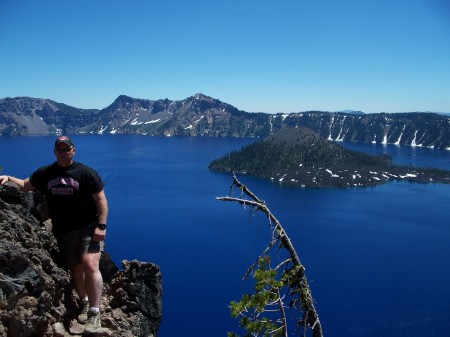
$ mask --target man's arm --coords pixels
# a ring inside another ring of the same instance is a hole
[[[105,224],[107,219],[108,211],[108,206],[104,190],[101,191],[96,193],[92,195],[95,201],[97,209],[98,221],[98,223],[103,224]]]
[[[6,183],[8,181],[12,182],[19,186],[22,191],[26,192],[35,190],[35,188],[31,183],[29,180],[29,178],[24,179],[24,180],[10,176],[2,175],[4,176],[0,176],[0,185],[2,185]]]
[[[106,224],[107,217],[108,213],[108,206],[104,190],[101,191],[92,195],[96,204],[97,209],[98,223],[99,224]],[[94,242],[95,241],[103,241],[105,238],[106,233],[106,229],[104,230],[100,230],[97,226],[96,228],[93,237]]]

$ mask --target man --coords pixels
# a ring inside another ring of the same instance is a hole
[[[103,282],[99,267],[100,257],[103,250],[106,231],[106,222],[108,210],[108,206],[101,179],[96,171],[87,166],[73,160],[76,150],[70,137],[62,136],[56,139],[54,146],[54,153],[56,157],[56,162],[38,169],[29,177],[24,180],[4,175],[0,177],[0,184],[10,181],[16,184],[25,192],[38,190],[44,194],[48,202],[49,212],[53,227],[53,232],[57,240],[63,262],[70,271],[71,281],[80,299],[81,312],[78,317],[80,323],[85,323],[85,333],[96,333],[101,327],[99,307],[103,286]]]

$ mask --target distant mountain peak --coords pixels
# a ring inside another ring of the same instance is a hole
[[[138,99],[127,95],[122,94],[120,95],[116,98],[114,102],[133,101],[137,101],[142,99]]]
[[[365,115],[365,113],[361,111],[357,110],[348,109],[344,109],[336,112],[350,114],[361,115]]]
[[[133,98],[127,95],[122,94],[120,95],[119,95],[117,99],[133,99]]]
[[[219,103],[223,103],[219,100],[201,93],[198,93],[193,96],[190,97],[186,100],[194,99],[192,100],[203,101]]]
[[[193,97],[196,99],[210,99],[212,98],[201,93],[196,93]]]

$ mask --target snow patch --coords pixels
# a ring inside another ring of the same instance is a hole
[[[417,134],[418,130],[416,130],[414,135],[414,139],[412,140],[411,145],[413,147],[422,147],[422,144],[416,144],[416,142]]]
[[[131,121],[130,124],[131,125],[135,126],[136,125],[141,125],[144,123],[142,122],[138,122],[137,119],[135,119]]]
[[[194,123],[197,123],[205,117],[203,114],[201,117],[200,115],[200,118],[196,120],[194,120]]]
[[[404,131],[406,127],[406,125],[404,125],[401,133],[398,139],[394,144],[394,145],[398,145],[396,146],[400,145],[400,142]]]
[[[98,133],[101,134],[105,133],[104,132],[108,127],[111,123],[111,121],[107,126],[103,127],[102,125],[102,127]]]
[[[331,177],[335,178],[340,176],[332,173],[334,172],[330,171],[332,170],[326,169],[326,173],[327,171],[331,176]]]
[[[418,177],[417,176],[416,174],[411,174],[409,173],[403,176],[400,175],[400,178],[414,177]]]
[[[146,124],[150,124],[159,122],[161,119],[155,119],[157,120],[153,120],[143,123]]]

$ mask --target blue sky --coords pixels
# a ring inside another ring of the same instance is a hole
[[[105,108],[121,94],[152,100],[168,98],[178,100],[200,93],[216,98],[248,112],[295,112],[311,110],[339,111],[345,109],[361,110],[367,113],[421,111],[450,112],[450,2],[446,0],[166,0],[41,0],[0,0],[0,98],[22,96],[47,98],[81,108]]]

